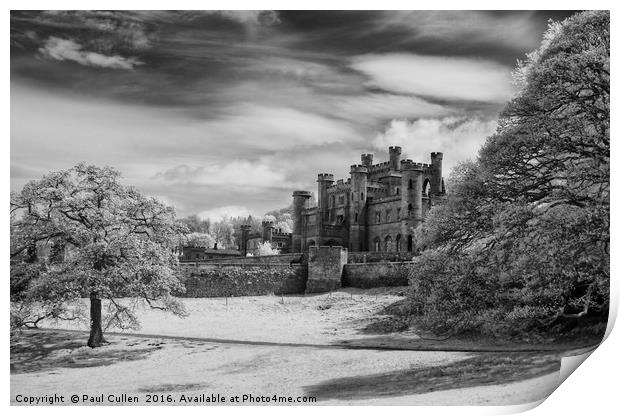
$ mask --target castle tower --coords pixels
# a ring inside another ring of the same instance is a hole
[[[247,224],[242,224],[240,228],[241,228],[241,239],[240,250],[243,254],[243,256],[247,256],[249,232],[251,228],[251,226]]]
[[[367,250],[366,243],[366,203],[367,193],[368,171],[367,166],[361,165],[352,165],[350,169],[351,181],[351,190],[349,210],[349,249],[353,251],[363,251]],[[371,157],[372,164],[372,154]]]
[[[401,168],[401,156],[402,150],[400,146],[390,146],[389,149],[390,169],[392,170],[399,171]]]
[[[291,247],[293,253],[297,253],[302,252],[305,248],[303,242],[303,221],[302,214],[304,209],[308,207],[308,202],[312,196],[312,193],[308,191],[299,190],[293,192],[293,227]]]
[[[422,221],[422,199],[423,177],[423,168],[421,164],[415,163],[409,160],[406,160],[401,163],[402,172],[401,185],[401,213],[402,218],[407,218],[411,225],[416,226]]]
[[[333,184],[334,180],[333,174],[323,173],[318,175],[318,180],[317,178],[318,186],[318,210],[320,214],[319,216],[322,223],[327,223],[328,221],[329,209],[328,204],[327,189]]]
[[[263,230],[262,235],[263,242],[272,242],[273,232],[274,226],[273,221],[265,220],[263,220],[262,223]]]
[[[431,152],[431,169],[432,173],[431,180],[431,190],[430,188],[431,195],[436,196],[445,193],[445,190],[443,184],[442,172],[442,168],[443,152]]]
[[[361,157],[361,163],[363,166],[370,167],[373,165],[373,154],[362,154]]]

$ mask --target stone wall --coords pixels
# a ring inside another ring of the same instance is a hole
[[[176,295],[183,297],[219,297],[250,296],[274,294],[303,294],[306,288],[307,273],[307,266],[299,264],[290,265],[278,263],[270,264],[243,264],[239,265],[221,264],[202,264],[198,266],[182,266],[182,279],[187,291]]]
[[[348,252],[348,263],[363,263],[386,262],[397,262],[410,261],[414,258],[414,253],[410,252]]]
[[[341,287],[342,283],[342,275],[344,266],[347,262],[347,249],[339,246],[330,247],[328,246],[314,246],[309,247],[308,262],[308,279],[305,293],[319,293],[328,292]]]
[[[404,286],[408,285],[408,280],[413,276],[415,264],[414,262],[379,262],[375,263],[350,263],[345,265],[343,272],[342,285],[346,287],[367,288],[394,286]]]
[[[300,263],[302,255],[302,253],[291,253],[287,254],[283,254],[266,256],[235,257],[225,258],[217,258],[199,261],[198,265],[207,264],[233,264],[240,265],[249,264],[247,265],[256,264],[271,264],[278,263],[283,264]],[[194,262],[190,262],[192,265]]]

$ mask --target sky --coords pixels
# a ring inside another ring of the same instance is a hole
[[[100,166],[113,166],[121,172],[126,183],[175,207],[179,216],[195,214],[216,220],[223,215],[256,215],[290,205],[293,189],[316,190],[316,173],[332,173],[338,178],[347,178],[350,165],[359,164],[361,153],[373,153],[375,162],[387,161],[387,146],[400,145],[405,157],[428,164],[432,150],[444,152],[444,177],[460,161],[475,158],[479,148],[496,127],[498,114],[513,94],[511,74],[518,60],[538,47],[550,18],[558,21],[572,14],[568,11],[184,11],[94,11],[12,12],[11,20],[11,189],[17,191],[27,182],[52,171],[69,168],[82,161]]]

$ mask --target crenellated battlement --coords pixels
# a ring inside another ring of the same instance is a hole
[[[318,181],[334,181],[334,175],[329,173],[322,173],[318,174]]]

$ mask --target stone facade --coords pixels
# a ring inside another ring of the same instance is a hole
[[[360,165],[351,165],[349,179],[335,181],[332,174],[324,173],[318,174],[318,205],[310,206],[312,193],[308,191],[294,191],[293,196],[294,225],[292,236],[292,252],[304,252],[312,245],[343,246],[351,251],[404,252],[413,252],[413,231],[422,221],[430,209],[445,193],[442,171],[443,153],[431,152],[431,164],[425,164],[401,159],[401,148],[393,145],[389,149],[390,161],[373,165],[373,154],[362,154]]]
[[[308,254],[308,277],[306,289],[306,293],[319,293],[328,292],[342,287],[342,277],[344,266],[347,262],[347,249],[339,246],[334,247],[324,246],[310,246]]]

